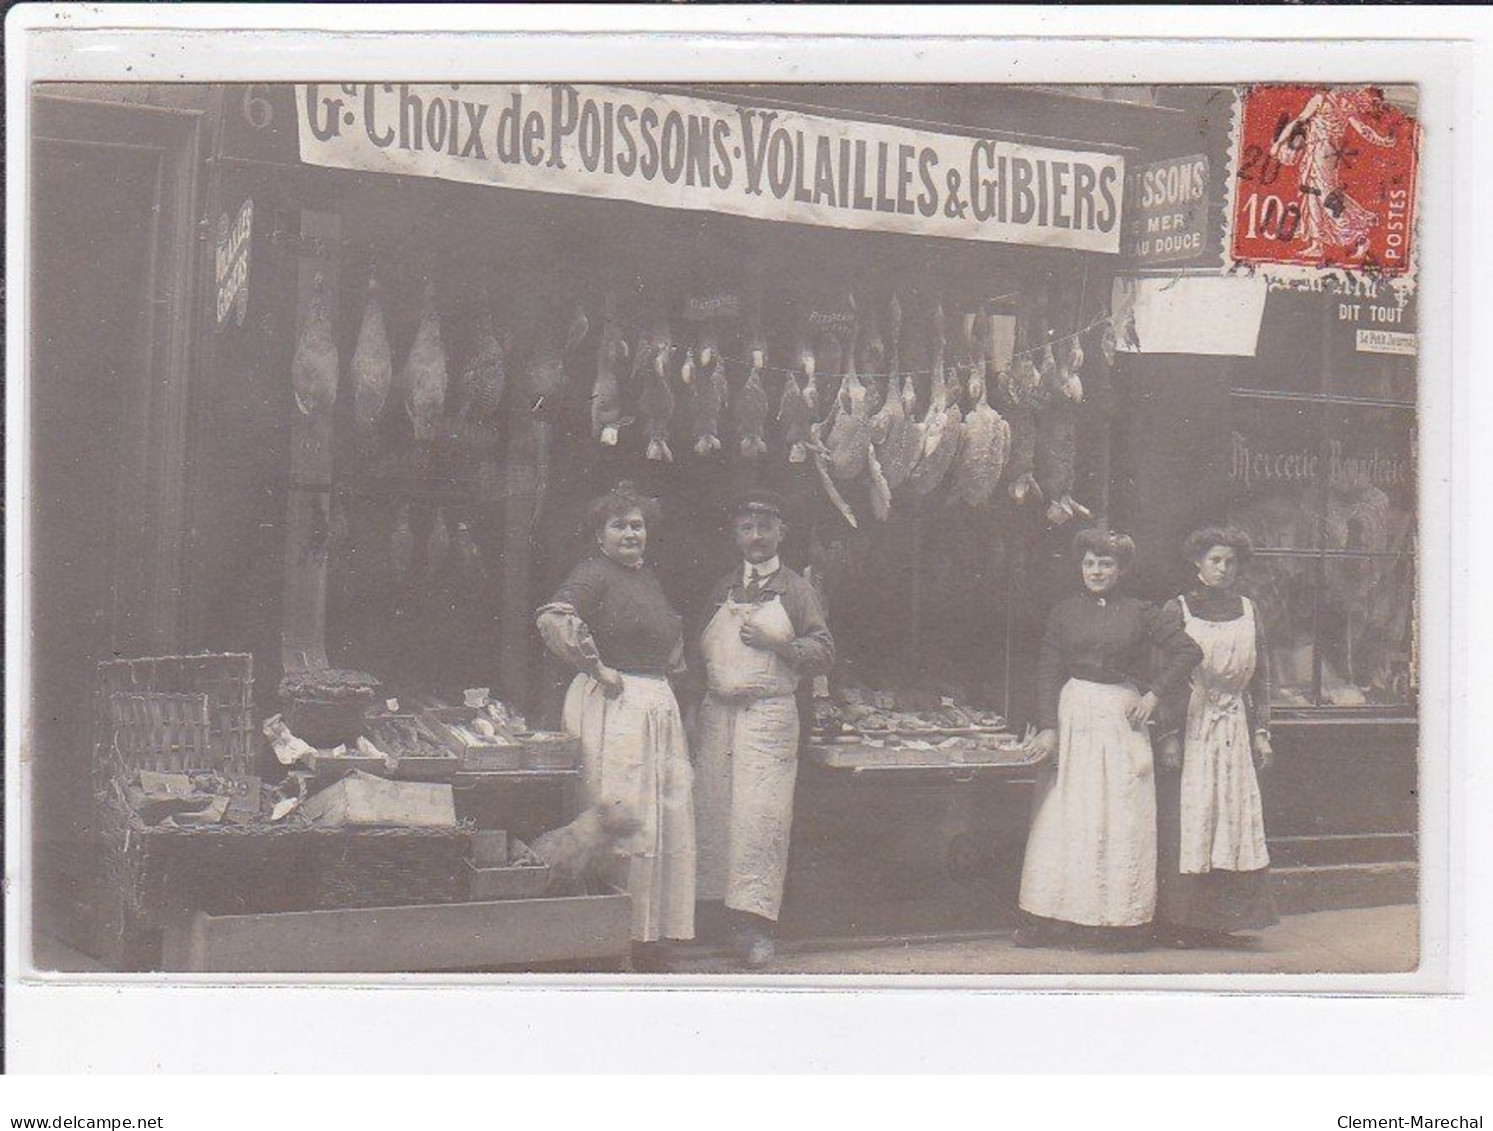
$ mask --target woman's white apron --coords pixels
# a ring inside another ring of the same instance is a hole
[[[1059,758],[1056,770],[1042,773],[1034,787],[1032,818],[1024,861],[1019,900],[1022,909],[1034,915],[1090,926],[1138,926],[1152,920],[1156,899],[1157,835],[1153,753],[1148,732],[1131,726],[1124,712],[1139,694],[1131,684],[1101,684],[1071,678],[1062,689],[1059,705]]]
[[[1195,875],[1213,870],[1254,871],[1268,866],[1261,798],[1253,758],[1244,695],[1256,668],[1256,612],[1250,599],[1244,598],[1244,615],[1231,621],[1213,622],[1192,615],[1184,598],[1181,605],[1186,631],[1203,651],[1203,660],[1194,671],[1186,725],[1181,790],[1180,872]]]
[[[588,806],[619,799],[641,821],[638,831],[618,846],[620,868],[616,881],[632,895],[632,938],[637,941],[693,938],[696,864],[694,814],[691,799],[692,768],[689,761],[684,727],[673,691],[665,678],[623,673],[624,688],[619,698],[608,698],[595,678],[582,672],[572,681],[564,703],[563,728],[580,740],[583,760],[583,795]]]
[[[799,737],[799,719],[794,695],[799,677],[792,665],[773,652],[744,644],[740,636],[742,625],[751,620],[779,640],[793,640],[794,630],[780,598],[756,604],[741,603],[728,599],[715,613],[702,636],[708,691],[699,711],[695,794],[699,840],[699,895],[705,899],[723,899],[727,907],[775,920],[779,915],[787,866]]]

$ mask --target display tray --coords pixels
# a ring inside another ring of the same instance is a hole
[[[1017,773],[1034,770],[1046,759],[1022,748],[998,749],[911,749],[904,747],[879,747],[856,744],[837,743],[830,745],[811,744],[807,748],[807,755],[815,764],[828,768],[854,771],[891,769],[996,771]]]
[[[889,738],[936,738],[1005,735],[1012,733],[1006,728],[994,726],[976,726],[960,728],[937,728],[925,729],[901,728],[884,729],[872,728],[854,728],[837,736],[842,739],[849,737],[852,741],[858,736],[862,738],[879,740]]]
[[[607,895],[502,900],[249,915],[218,916],[197,912],[167,926],[162,966],[169,971],[224,973],[375,973],[467,970],[583,960],[616,960],[629,953],[632,912],[630,895],[616,891]]]

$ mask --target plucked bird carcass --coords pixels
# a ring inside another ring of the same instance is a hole
[[[622,397],[622,371],[629,357],[629,348],[618,323],[611,316],[602,320],[601,339],[598,351],[596,376],[593,386],[590,408],[593,438],[605,446],[616,446],[620,436],[620,429],[632,420],[623,416]]]
[[[360,433],[373,432],[384,410],[393,381],[393,361],[382,309],[376,277],[370,274],[362,319],[351,365],[353,386],[355,424]]]
[[[589,333],[590,322],[583,308],[577,305],[568,321],[558,315],[552,302],[546,304],[523,322],[528,327],[523,360],[519,370],[519,396],[510,397],[510,411],[532,428],[535,459],[534,508],[530,524],[536,524],[542,512],[548,485],[550,439],[559,400],[566,381],[566,362]]]
[[[319,271],[315,275],[306,318],[298,336],[291,366],[292,385],[296,404],[302,415],[329,411],[336,399],[339,367],[339,353],[331,323],[329,284],[324,273]]]
[[[838,482],[847,483],[857,478],[866,467],[868,453],[871,447],[871,427],[866,388],[858,376],[853,355],[849,355],[846,368],[832,413],[832,421],[825,445],[827,449],[831,473]]]
[[[802,463],[807,459],[810,430],[813,420],[813,409],[794,371],[789,371],[786,376],[777,416],[790,463]],[[800,341],[795,353],[795,366],[805,373],[806,379],[812,378],[816,363],[812,348],[805,339]]]
[[[920,452],[908,479],[916,494],[925,496],[933,492],[943,481],[956,460],[961,442],[962,414],[956,400],[951,397],[949,379],[940,348],[935,368],[929,406],[919,426],[921,441]]]
[[[766,347],[759,334],[755,334],[750,344],[751,368],[736,396],[733,408],[733,423],[738,437],[741,454],[746,459],[753,460],[766,452],[767,446],[764,435],[768,413],[767,395],[761,381],[761,373],[766,361]]]
[[[424,289],[420,322],[403,370],[401,381],[405,407],[412,424],[417,444],[427,444],[434,438],[436,426],[444,407],[448,379],[445,349],[442,341],[440,316],[436,308],[434,283],[427,280]]]
[[[729,394],[724,362],[718,348],[706,346],[697,351],[697,363],[692,380],[693,394],[691,401],[693,434],[695,438],[694,451],[703,456],[721,450],[720,425]]]
[[[795,367],[806,375],[802,391],[811,416],[817,419],[821,406],[821,399],[818,378],[818,369],[819,359],[808,332],[800,334],[800,339],[795,351]]]
[[[474,321],[470,354],[461,376],[462,414],[482,422],[492,421],[498,414],[506,385],[506,354],[511,345],[512,335],[506,332],[501,338],[496,334],[485,291],[480,295],[480,306]]]
[[[657,462],[673,462],[673,454],[669,444],[670,427],[675,409],[675,397],[670,384],[669,370],[673,346],[668,327],[660,323],[648,329],[638,347],[636,362],[641,389],[637,408],[643,420],[647,439],[646,459]]]
[[[410,509],[407,504],[399,508],[391,535],[390,546],[390,561],[395,577],[406,577],[413,569],[415,541],[410,519]]]
[[[988,402],[988,390],[981,366],[975,366],[970,377],[970,393],[974,400],[974,406],[964,418],[961,449],[953,471],[953,486],[955,494],[971,506],[981,506],[994,494],[1006,465],[1010,451],[1011,439],[1011,426]]]
[[[915,416],[916,391],[911,381],[895,371],[890,378],[885,402],[872,419],[872,437],[876,457],[890,490],[895,490],[907,481],[918,452],[915,443],[916,423]]]
[[[540,835],[531,846],[533,854],[550,868],[546,894],[558,896],[603,893],[616,863],[617,851],[639,832],[640,822],[628,806],[616,799],[593,805],[568,824]]]
[[[1043,349],[1041,356],[1039,393],[1042,403],[1036,413],[1035,473],[1037,481],[1048,502],[1047,519],[1052,526],[1059,526],[1076,517],[1085,519],[1091,513],[1071,496],[1076,482],[1077,436],[1076,404],[1083,392],[1075,374],[1067,371],[1055,362],[1052,349]]]

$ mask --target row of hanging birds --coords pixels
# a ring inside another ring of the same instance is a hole
[[[829,499],[852,527],[860,524],[850,498],[864,494],[876,519],[887,520],[897,498],[926,499],[947,483],[951,497],[978,508],[990,501],[1003,481],[1016,504],[1043,503],[1053,526],[1090,513],[1073,498],[1077,451],[1076,408],[1083,398],[1084,337],[1091,338],[1107,367],[1113,364],[1116,332],[1108,318],[1079,326],[1080,286],[1048,283],[1017,299],[1015,316],[980,311],[947,318],[941,300],[909,295],[908,314],[896,293],[880,305],[845,297],[843,315],[818,328],[808,316],[797,319],[789,365],[770,366],[758,300],[744,316],[691,323],[679,339],[669,318],[657,312],[635,323],[617,315],[610,296],[599,322],[590,405],[592,439],[612,449],[635,437],[647,460],[673,463],[681,434],[694,458],[764,460],[774,432],[788,463],[812,464]],[[514,328],[496,332],[485,294],[479,298],[465,363],[452,390],[433,281],[424,286],[418,329],[402,366],[396,372],[377,279],[370,276],[351,366],[354,427],[372,437],[394,403],[407,415],[417,446],[431,443],[454,391],[457,417],[493,424],[504,410],[535,432],[537,521],[547,483],[550,437],[568,370],[593,323],[581,306],[546,301],[514,318]],[[340,367],[327,280],[318,274],[291,367],[295,401],[302,414],[329,413],[337,399]]]
[[[351,364],[352,418],[357,435],[372,443],[392,411],[407,416],[417,448],[428,451],[454,403],[456,419],[494,426],[503,407],[511,408],[515,425],[532,430],[536,468],[534,522],[538,519],[548,481],[550,440],[568,361],[589,332],[590,321],[579,304],[564,304],[535,293],[521,303],[514,321],[523,331],[496,333],[485,292],[479,293],[466,362],[452,383],[434,281],[424,281],[418,326],[404,362],[397,369],[387,330],[379,281],[370,273]],[[292,385],[297,409],[305,415],[330,414],[337,400],[342,366],[332,319],[333,302],[326,276],[318,272],[292,360]],[[510,371],[517,389],[508,390]]]

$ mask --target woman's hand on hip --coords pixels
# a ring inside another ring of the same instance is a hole
[[[1255,734],[1253,741],[1254,754],[1258,768],[1263,771],[1271,769],[1273,765],[1273,749],[1269,735],[1264,734]]]
[[[602,688],[605,695],[610,698],[618,698],[624,691],[624,681],[620,672],[605,665],[598,665],[595,677]]]
[[[1126,717],[1133,728],[1140,729],[1144,727],[1151,721],[1158,704],[1158,698],[1154,692],[1148,691],[1133,701],[1126,709]]]

